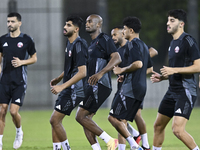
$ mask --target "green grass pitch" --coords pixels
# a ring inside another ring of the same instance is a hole
[[[22,128],[24,132],[24,140],[22,145],[19,150],[52,150],[51,131],[51,127],[49,121],[51,114],[53,110],[46,110],[42,111],[20,111],[22,118]],[[73,150],[92,150],[91,146],[84,135],[82,128],[75,120],[75,116],[76,110],[74,110],[69,118],[67,115],[63,121],[63,124],[66,130],[70,145]],[[197,144],[200,146],[200,118],[199,116],[200,112],[200,108],[195,108],[192,113],[191,117],[187,124],[186,129],[194,138]],[[6,124],[4,132],[3,141],[3,150],[13,150],[12,146],[15,136],[15,128],[10,115],[8,111],[6,118]],[[171,128],[171,121],[166,128],[166,134],[165,139],[162,150],[187,150],[184,144],[177,139],[173,134]],[[107,120],[109,109],[100,109],[94,117],[94,119],[99,126],[109,134],[114,137],[117,138],[117,133],[116,131]],[[142,109],[142,115],[146,123],[147,127],[147,131],[150,145],[152,146],[153,138],[153,126],[157,113],[157,109]],[[106,145],[99,137],[98,139],[103,150],[107,149]],[[127,150],[131,149],[130,148],[127,142]],[[133,121],[132,126],[137,127]]]

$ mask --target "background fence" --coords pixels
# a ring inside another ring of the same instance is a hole
[[[103,31],[109,34],[114,22],[116,26],[122,21],[121,18],[128,15],[137,15],[131,12],[137,8],[133,6],[125,8],[122,11],[117,7],[123,7],[124,3],[129,4],[133,3],[133,1],[138,5],[143,2],[144,2],[145,7],[141,6],[136,6],[142,11],[137,13],[139,15],[148,11],[145,4],[150,1],[144,0],[139,3],[135,0],[116,1],[108,0],[42,0],[1,0],[0,7],[0,35],[7,33],[6,19],[8,12],[17,11],[22,15],[22,24],[21,31],[29,35],[34,39],[36,47],[38,59],[38,63],[28,66],[28,87],[23,109],[43,109],[52,108],[55,100],[57,96],[51,94],[49,84],[51,79],[58,76],[63,70],[64,58],[63,56],[66,38],[63,35],[63,26],[65,23],[65,18],[70,14],[79,14],[84,20],[89,15],[93,13],[97,13],[101,15],[104,20]],[[145,100],[145,107],[157,107],[167,89],[168,82],[166,81],[156,84],[151,84],[148,78],[148,83],[147,94]],[[165,50],[168,49],[169,41],[171,40],[171,36],[167,35],[166,31],[166,16],[159,16],[164,19],[165,24],[161,24],[163,28],[164,32],[163,36],[167,36],[168,40],[165,41],[167,46],[162,49],[158,46],[155,47],[160,54],[153,59],[156,70],[165,63],[167,59]],[[157,41],[159,42],[160,38],[154,38],[149,29],[144,26],[142,35],[147,42],[149,42],[148,38],[153,41]],[[113,82],[113,92],[106,103],[104,103],[103,107],[110,107],[110,104],[117,86],[114,77]],[[177,0],[177,2],[172,5],[177,7],[187,3],[187,7],[190,4],[185,0]],[[91,40],[83,28],[81,31],[81,36],[87,40],[89,44]],[[196,31],[198,35],[198,25],[197,27],[194,22],[191,31]],[[197,4],[197,0],[190,0],[191,5]],[[169,8],[163,7],[162,11],[166,13]],[[145,16],[141,15],[142,21],[145,21]],[[119,12],[119,9],[121,13],[117,14],[113,14],[113,12]],[[158,29],[155,22],[155,29]],[[169,2],[168,0],[164,0],[163,2]],[[195,11],[195,5],[192,10]],[[158,12],[153,12],[158,15]],[[149,33],[152,36],[148,37]],[[196,19],[197,23],[198,24],[198,19]],[[192,18],[195,18],[194,14]],[[198,14],[196,17],[199,18]],[[115,17],[111,16],[115,15]],[[148,19],[147,15],[146,19]]]

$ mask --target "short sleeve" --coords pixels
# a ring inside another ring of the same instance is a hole
[[[29,39],[28,53],[30,56],[31,56],[36,53],[35,44],[32,38]]]
[[[141,51],[140,50],[138,45],[134,42],[129,42],[128,45],[129,54],[132,62],[138,61],[142,61]]]
[[[187,52],[191,60],[192,61],[193,61],[200,58],[200,54],[199,49],[197,45],[197,44],[192,37],[188,36],[185,38],[188,44],[188,48],[189,46],[188,51],[189,52]]]
[[[80,66],[86,65],[87,59],[87,48],[83,43],[79,42],[77,42],[75,46],[76,57],[75,55],[76,59],[75,60],[78,68]]]

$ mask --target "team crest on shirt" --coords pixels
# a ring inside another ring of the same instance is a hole
[[[180,49],[177,45],[175,48],[175,53],[178,53]]]
[[[70,49],[69,52],[69,57],[71,57],[72,53]]]
[[[19,49],[20,48],[23,47],[23,43],[21,42],[20,41],[17,45]]]

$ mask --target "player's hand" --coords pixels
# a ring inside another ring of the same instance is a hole
[[[117,83],[118,82],[123,82],[124,79],[124,75],[118,75]]]
[[[90,77],[89,76],[88,83],[91,85],[96,85],[96,83],[97,83],[99,79],[102,79],[100,78],[104,75],[100,73],[100,72],[98,73],[97,73],[93,75]]]
[[[51,91],[52,93],[56,95],[62,91],[63,90],[63,86],[61,85],[54,85],[56,86],[52,86]]]
[[[115,65],[113,69],[114,74],[118,75],[123,73],[123,69],[119,67],[115,67]]]
[[[152,82],[153,83],[160,82],[162,80],[162,76],[158,73],[154,71],[151,73],[153,73],[150,78]]]
[[[160,69],[160,70],[162,74],[162,76],[167,77],[170,75],[174,74],[175,72],[176,74],[175,69],[176,68],[174,68],[163,66],[164,67]]]
[[[56,85],[61,81],[57,78],[55,78],[50,81],[50,85],[51,87]]]
[[[12,66],[16,68],[22,65],[22,61],[18,58],[17,57],[13,57],[13,60],[11,62]]]

